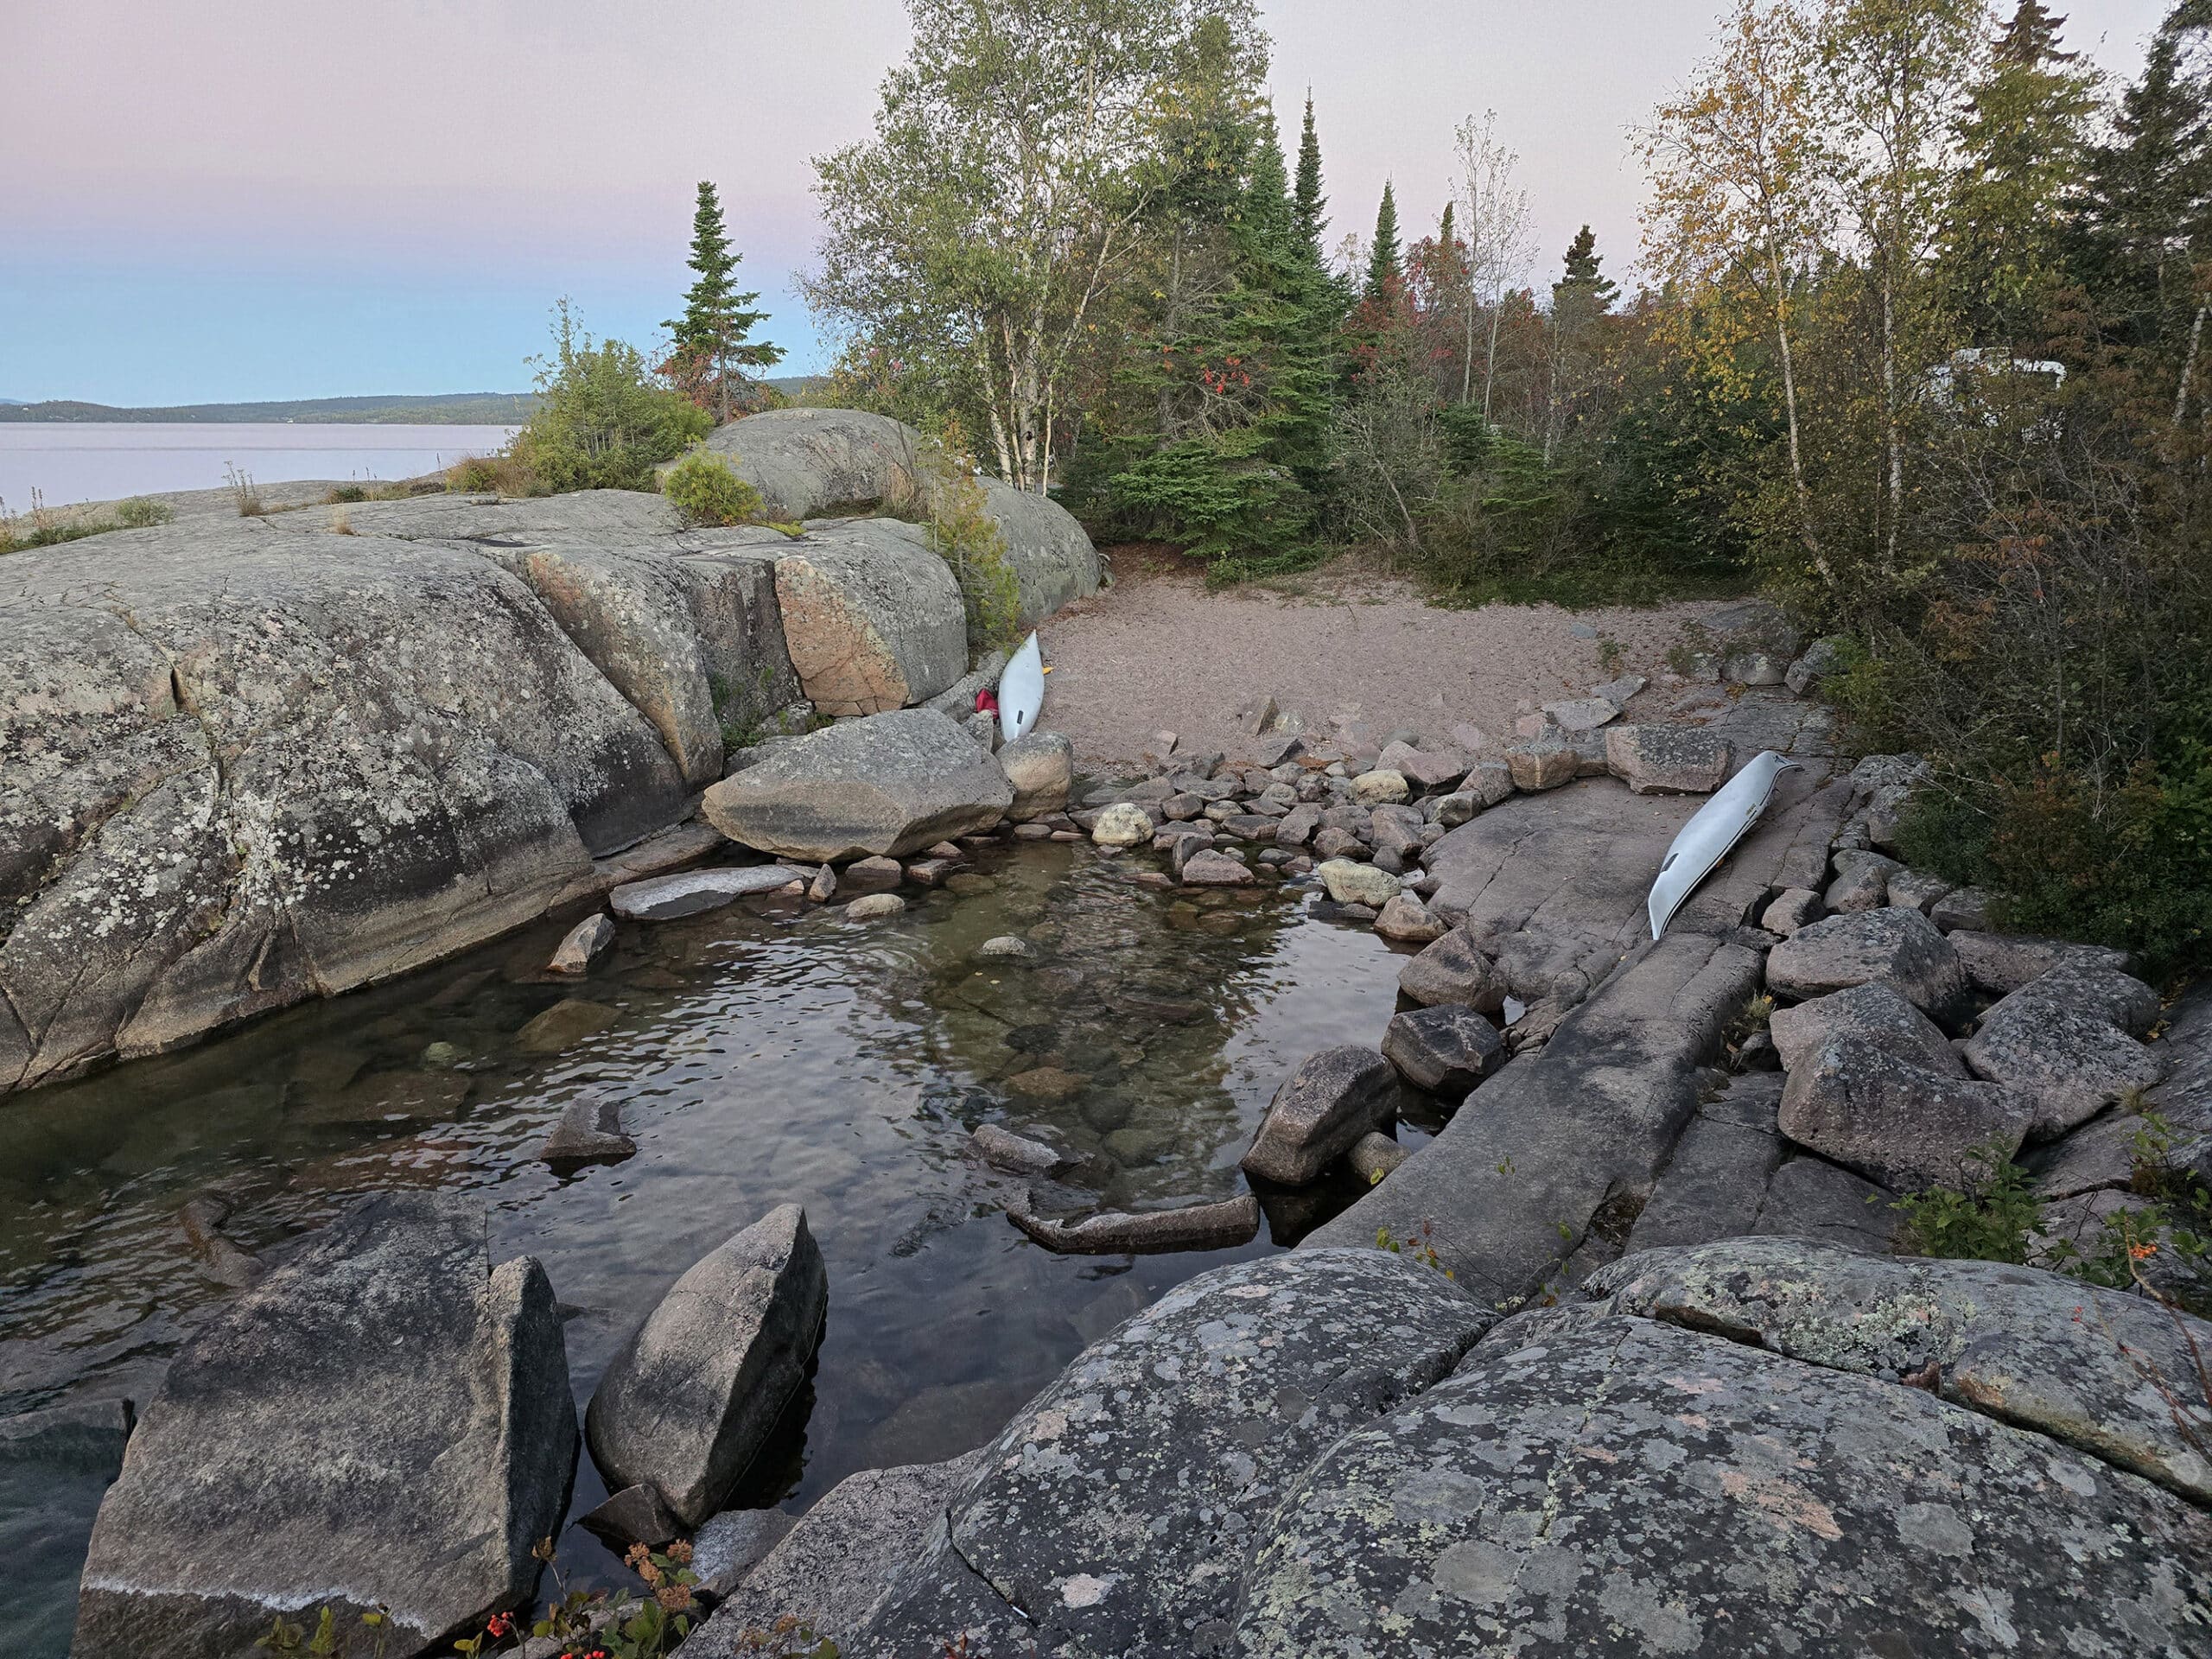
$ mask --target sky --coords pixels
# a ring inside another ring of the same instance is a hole
[[[0,124],[0,397],[134,404],[520,389],[556,297],[570,296],[592,332],[647,343],[679,305],[695,183],[711,177],[770,320],[758,334],[787,347],[786,373],[823,368],[830,353],[791,284],[817,242],[811,159],[868,135],[880,78],[909,44],[899,0],[0,0],[0,62],[10,66],[7,119]],[[1447,192],[1452,129],[1465,116],[1495,109],[1499,135],[1519,151],[1547,271],[1585,220],[1616,276],[1633,276],[1639,184],[1626,136],[1705,54],[1719,0],[1262,0],[1274,48],[1271,82],[1288,143],[1310,86],[1322,143],[1334,234],[1370,229],[1383,180],[1392,178],[1408,237],[1431,229]],[[2068,39],[2109,72],[2131,74],[2167,0],[2075,0]]]

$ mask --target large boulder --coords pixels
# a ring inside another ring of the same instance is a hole
[[[1829,1037],[1847,1033],[1872,1039],[1895,1055],[1948,1077],[1964,1077],[1965,1069],[1945,1034],[1890,983],[1875,982],[1773,1010],[1768,1027],[1783,1069],[1794,1071]]]
[[[1007,815],[1013,822],[1024,823],[1065,810],[1074,776],[1072,744],[1064,734],[1034,729],[999,751],[997,759],[1013,789],[1014,796]]]
[[[832,716],[874,714],[923,701],[950,687],[966,671],[966,610],[953,571],[916,526],[887,518],[814,524],[775,562],[775,583],[787,651],[805,696],[820,713]]]
[[[314,1620],[327,1606],[346,1624],[381,1606],[392,1624],[395,1653],[443,1643],[530,1595],[538,1573],[532,1546],[558,1531],[575,1457],[575,1425],[559,1318],[544,1271],[528,1256],[489,1268],[482,1202],[461,1196],[406,1193],[367,1199],[209,1321],[183,1345],[134,1433],[91,1537],[73,1650],[83,1655],[161,1654],[167,1659],[251,1659],[274,1618]]]
[[[1286,1494],[1249,1565],[1230,1651],[1255,1659],[1357,1652],[1373,1659],[1483,1652],[1546,1659],[1599,1655],[1794,1654],[1818,1659],[1986,1651],[2182,1655],[2200,1646],[2212,1595],[2192,1568],[2209,1542],[2204,1514],[2147,1480],[2040,1433],[1910,1388],[1646,1319],[1577,1308],[1509,1322],[1481,1342],[1454,1376],[1383,1419],[1341,1438]]]
[[[826,518],[914,512],[922,505],[928,441],[914,429],[889,416],[849,409],[792,408],[761,412],[721,426],[706,438],[703,448],[723,459],[761,494],[763,519],[790,524]]]
[[[1827,918],[1801,929],[1770,950],[1765,973],[1770,989],[1801,1001],[1877,982],[1891,985],[1916,1007],[1941,1024],[1955,1027],[1967,1015],[1971,993],[1967,976],[1952,944],[1927,918],[1912,910],[1889,907]]]
[[[706,440],[706,448],[727,457],[734,470],[761,492],[766,519],[791,522],[876,513],[919,517],[955,480],[950,465],[917,429],[890,417],[858,410],[806,408],[765,411],[720,428]],[[1002,535],[1020,593],[1019,624],[1027,628],[1100,586],[1101,569],[1096,551],[1076,519],[1055,501],[988,477],[976,478],[983,508]]]
[[[931,710],[912,708],[841,723],[775,747],[764,760],[706,791],[702,810],[710,823],[733,840],[777,856],[818,863],[874,855],[895,858],[961,834],[988,830],[1001,821],[1014,798],[1014,787],[995,758],[981,750],[951,718]]]
[[[2065,1133],[2088,1121],[2104,1109],[2158,1082],[2162,1069],[2158,1056],[2097,1008],[2074,1006],[2035,993],[2040,979],[1999,1001],[1986,1014],[1960,1052],[1976,1076],[2005,1086],[2030,1104],[2033,1113],[2030,1135],[2041,1140]]]
[[[1491,957],[1480,950],[1465,929],[1453,929],[1424,948],[1400,971],[1399,986],[1402,995],[1423,1006],[1460,1005],[1490,1014],[1502,1011],[1508,985]]]
[[[733,1236],[684,1272],[608,1366],[591,1399],[586,1432],[594,1461],[613,1491],[636,1484],[652,1487],[678,1521],[695,1528],[720,1507],[805,1378],[827,1313],[827,1271],[799,1207],[787,1203]]]
[[[1146,1655],[1226,1652],[1245,1550],[1268,1535],[1276,1503],[1324,1449],[1443,1377],[1494,1315],[1433,1269],[1370,1249],[1306,1251],[1213,1270],[1179,1286],[1089,1350],[1005,1427],[954,1496],[928,1549],[893,1580],[887,1598],[844,1650],[864,1655],[931,1653],[967,1634],[970,1653]]]
[[[699,738],[679,766],[663,732],[580,647],[533,587],[480,545],[283,527],[277,520],[194,521],[13,555],[0,613],[0,1089],[41,1083],[111,1057],[162,1051],[236,1020],[403,972],[532,920],[594,872],[594,861],[683,816],[687,771],[711,757],[691,702],[677,698],[661,711]],[[589,515],[593,498],[569,498],[570,511]]]
[[[1506,1058],[1503,1036],[1487,1017],[1465,1005],[1445,1003],[1397,1014],[1391,1019],[1380,1047],[1382,1054],[1410,1084],[1447,1101],[1461,1101],[1484,1079],[1503,1066]]]
[[[1936,1187],[1978,1192],[2019,1147],[2035,1117],[2031,1103],[1994,1083],[1970,1080],[1919,1064],[1883,1039],[1846,1030],[1829,1036],[1789,1072],[1781,1108],[1780,1128],[1792,1141],[1895,1190],[1913,1191]]]
[[[1878,1378],[1916,1378],[1945,1400],[2037,1431],[2203,1504],[2212,1504],[2212,1459],[2206,1451],[2212,1408],[2191,1382],[2199,1365],[2191,1349],[2212,1353],[2212,1325],[2131,1294],[2102,1290],[2041,1270],[1976,1261],[1915,1260],[1854,1253],[1798,1239],[1743,1240],[1626,1257],[1595,1273],[1585,1288],[1608,1313],[1669,1320],[1810,1363]]]
[[[882,1599],[897,1572],[924,1551],[953,1493],[975,1473],[978,1455],[971,1452],[944,1462],[867,1470],[848,1476],[820,1497],[734,1586],[708,1621],[681,1649],[685,1659],[756,1659],[762,1649],[747,1634],[772,1631],[780,1620],[797,1618],[819,1640],[827,1639],[851,1652],[855,1633]]]
[[[1615,727],[1604,734],[1607,768],[1636,792],[1711,793],[1727,780],[1733,751],[1730,741],[1722,734],[1694,728],[1652,726]]]

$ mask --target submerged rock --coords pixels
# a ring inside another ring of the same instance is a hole
[[[779,862],[756,866],[709,868],[654,878],[614,888],[608,899],[617,916],[636,920],[671,920],[726,906],[741,898],[770,893],[810,879],[806,871]]]
[[[587,1434],[594,1459],[611,1486],[650,1485],[684,1526],[696,1526],[718,1509],[802,1382],[820,1336],[827,1306],[827,1273],[799,1206],[785,1204],[736,1235],[685,1271],[606,1370],[587,1413]]]
[[[587,972],[591,963],[613,944],[615,934],[613,923],[606,915],[596,913],[578,922],[563,938],[548,963],[550,972],[567,976],[579,976]]]
[[[528,1256],[488,1267],[483,1204],[463,1196],[406,1193],[364,1201],[188,1338],[143,1414],[96,1523],[85,1572],[75,1652],[238,1659],[280,1615],[312,1624],[325,1605],[346,1625],[382,1605],[393,1624],[396,1652],[443,1642],[527,1597],[538,1574],[531,1545],[557,1530],[574,1463],[576,1431],[559,1321],[543,1270]]]
[[[636,1154],[636,1143],[623,1129],[619,1099],[576,1100],[564,1109],[561,1119],[539,1149],[539,1159],[560,1170],[580,1168],[587,1165],[620,1162]]]
[[[1031,1203],[1008,1208],[1008,1218],[1028,1236],[1056,1253],[1109,1255],[1161,1253],[1225,1248],[1249,1242],[1256,1235],[1261,1217],[1256,1198],[1248,1194],[1235,1198],[1135,1213],[1104,1211],[1077,1220],[1042,1216]]]

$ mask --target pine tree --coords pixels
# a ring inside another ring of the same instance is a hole
[[[742,257],[731,246],[714,183],[699,182],[689,266],[697,276],[687,293],[683,316],[664,323],[674,339],[669,372],[701,406],[712,409],[721,423],[732,418],[732,380],[741,378],[741,368],[771,366],[785,356],[780,346],[747,340],[753,327],[766,320],[766,312],[748,308],[759,299],[758,292],[735,292],[734,272]]]
[[[1295,183],[1295,218],[1299,233],[1317,264],[1322,261],[1324,253],[1322,239],[1327,223],[1325,212],[1326,201],[1322,193],[1322,166],[1310,90],[1306,101]]]
[[[2071,67],[2078,57],[2058,45],[2064,18],[2052,16],[2039,0],[2020,0],[2014,16],[1998,39],[1987,72],[1974,91],[1958,132],[1963,156],[1942,245],[1952,309],[1973,342],[2006,346],[2035,327],[2046,309],[2063,264],[2058,245],[2066,199],[2079,177],[2088,132],[2098,104],[2094,77]]]
[[[1393,184],[1386,179],[1378,212],[1362,298],[1365,301],[1390,304],[1402,286],[1402,262]]]

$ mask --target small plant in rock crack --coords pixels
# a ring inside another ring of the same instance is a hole
[[[1415,1262],[1440,1271],[1447,1279],[1454,1277],[1452,1269],[1445,1267],[1433,1243],[1433,1222],[1425,1217],[1421,1224],[1418,1238],[1401,1240],[1395,1237],[1387,1225],[1378,1228],[1376,1243],[1376,1248],[1395,1255],[1404,1255]]]
[[[385,1659],[391,1629],[387,1613],[382,1609],[361,1614],[355,1626],[341,1628],[333,1609],[320,1608],[315,1630],[309,1635],[302,1623],[277,1615],[269,1630],[254,1643],[255,1649],[272,1654],[315,1656],[315,1659]]]
[[[839,1659],[839,1649],[834,1642],[821,1637],[804,1621],[788,1614],[767,1629],[750,1629],[739,1635],[734,1653],[746,1656],[763,1656],[763,1659]]]
[[[556,1595],[528,1632],[534,1638],[552,1638],[563,1645],[552,1659],[661,1659],[690,1634],[700,1608],[695,1588],[698,1580],[690,1569],[692,1546],[679,1540],[661,1551],[634,1544],[624,1559],[651,1593],[640,1599],[626,1589],[609,1597],[604,1591],[569,1588],[555,1569]],[[455,1651],[472,1657],[505,1651],[521,1644],[524,1633],[517,1616],[504,1612],[493,1615],[478,1635],[454,1642]],[[551,1538],[541,1540],[532,1551],[538,1560],[551,1567],[555,1552]]]
[[[1986,1179],[1969,1191],[1936,1186],[1901,1198],[1895,1206],[1904,1220],[1899,1250],[1904,1254],[1941,1258],[1984,1260],[2018,1264],[2026,1262],[2031,1238],[2042,1224],[2043,1205],[2031,1186],[2027,1171],[2010,1160],[2009,1149],[1999,1141],[1976,1146],[1968,1155],[1986,1171]]]

